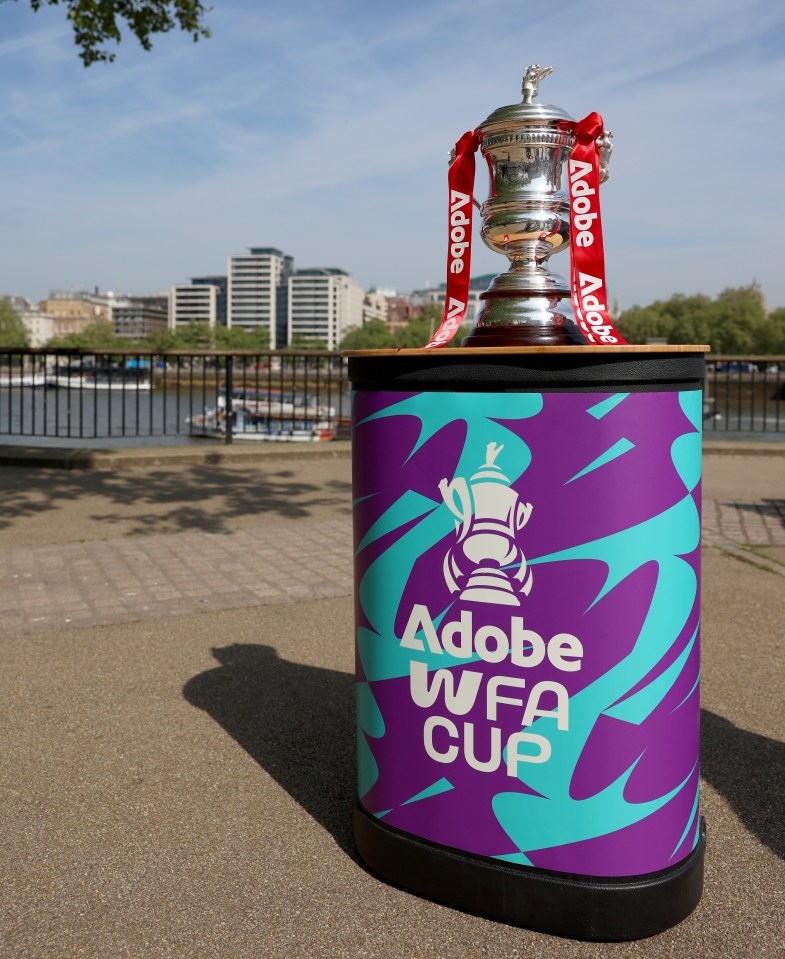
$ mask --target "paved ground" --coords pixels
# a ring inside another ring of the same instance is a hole
[[[354,784],[350,535],[350,466],[348,458],[281,456],[259,462],[169,463],[83,472],[17,466],[0,469],[4,508],[0,517],[0,726],[4,761],[0,770],[0,958],[89,956],[242,959],[246,957],[578,957],[785,956],[785,639],[785,456],[734,454],[704,458],[703,811],[709,826],[706,891],[697,912],[678,927],[643,943],[580,944],[490,922],[415,897],[378,880],[357,863],[349,826]]]

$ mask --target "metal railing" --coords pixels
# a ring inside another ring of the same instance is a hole
[[[704,400],[704,429],[715,433],[780,434],[785,438],[785,355],[718,355],[710,354],[707,360]]]
[[[44,442],[91,440],[185,442],[205,437],[231,444],[235,440],[260,440],[305,441],[338,438],[349,435],[350,407],[346,363],[337,353],[320,352],[150,351],[25,350],[0,352],[0,437],[38,438]]]
[[[205,437],[224,442],[262,440],[303,441],[350,437],[350,394],[345,360],[337,353],[323,352],[143,351],[25,350],[0,352],[0,440],[33,439],[43,444],[59,441],[88,443],[191,442]],[[704,429],[711,434],[781,434],[785,439],[785,356],[709,355],[704,396]]]

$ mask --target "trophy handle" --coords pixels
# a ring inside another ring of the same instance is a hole
[[[517,508],[516,515],[515,526],[516,530],[521,530],[526,525],[531,515],[533,509],[532,504],[528,503],[524,504],[519,503]]]
[[[458,537],[459,541],[463,539],[468,532],[472,515],[471,498],[466,480],[462,477],[456,477],[449,484],[445,477],[441,480],[438,487],[445,503],[453,514],[462,524]]]
[[[613,147],[613,134],[605,128],[597,141],[599,157],[599,173],[600,183],[607,181],[610,175],[610,160]]]

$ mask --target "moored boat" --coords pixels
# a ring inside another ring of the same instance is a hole
[[[262,416],[329,419],[335,416],[335,408],[320,401],[319,397],[312,394],[299,394],[293,391],[255,390],[257,389],[236,388],[232,390],[232,408],[241,407],[250,413]],[[218,409],[225,409],[227,405],[226,391],[222,390],[218,393],[217,404]]]
[[[231,415],[223,407],[206,407],[204,413],[187,418],[192,435],[225,439],[227,434],[227,424],[231,419],[231,434],[233,439],[240,441],[315,442],[335,439],[336,430],[329,420],[291,416],[273,416],[248,409],[239,404],[233,405]]]
[[[42,388],[50,385],[46,374],[42,373],[0,373],[0,388],[11,387],[23,387]]]

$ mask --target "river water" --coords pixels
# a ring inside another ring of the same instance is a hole
[[[93,448],[133,446],[183,445],[222,441],[191,434],[188,418],[203,413],[205,407],[215,406],[217,399],[217,385],[198,381],[190,386],[168,389],[112,391],[104,390],[0,388],[0,444]],[[325,395],[320,400],[334,406],[338,418],[348,417],[350,410],[348,393],[334,389],[329,396]]]
[[[195,380],[194,384],[163,389],[160,385],[151,391],[121,391],[0,387],[0,445],[19,445],[93,448],[221,443],[224,439],[193,435],[188,420],[216,403],[218,391],[217,383]],[[771,402],[767,408],[737,409],[735,404],[728,409],[718,404],[716,415],[707,417],[703,427],[706,438],[785,440],[785,418],[779,404]],[[329,393],[325,390],[320,400],[333,406],[338,420],[345,420],[350,415],[350,402],[347,390],[334,385]]]

